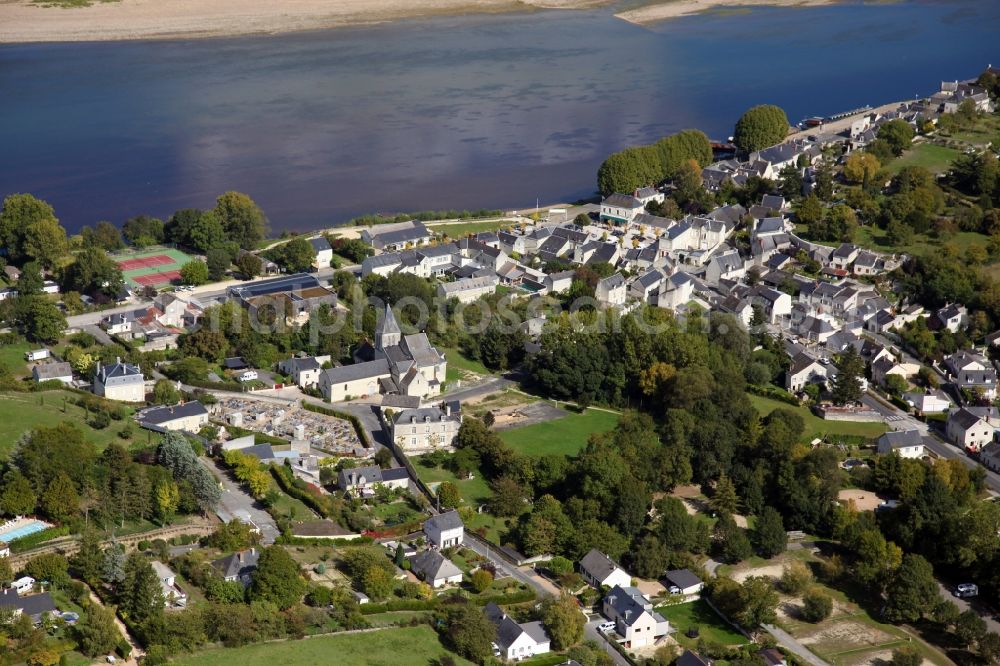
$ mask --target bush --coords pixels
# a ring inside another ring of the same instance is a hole
[[[797,560],[795,560],[784,567],[779,586],[785,593],[796,596],[802,594],[813,583],[813,575],[806,564]]]
[[[812,588],[805,596],[803,600],[804,604],[802,613],[804,620],[815,623],[820,622],[829,617],[833,609],[833,605],[832,598],[825,592],[818,588]]]
[[[923,660],[923,658],[918,649],[911,646],[905,645],[893,650],[892,655],[892,663],[896,666],[920,666]]]

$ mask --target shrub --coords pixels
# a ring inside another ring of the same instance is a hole
[[[815,623],[820,622],[829,617],[833,609],[833,605],[832,598],[825,592],[818,588],[812,588],[805,596],[803,600],[804,604],[802,613],[804,620]]]

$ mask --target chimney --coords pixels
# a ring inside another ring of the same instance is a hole
[[[445,402],[444,405],[444,412],[445,416],[450,416],[451,414],[451,406],[449,402]]]
[[[630,617],[632,611],[630,610],[626,610],[624,613],[625,620],[628,621]]]

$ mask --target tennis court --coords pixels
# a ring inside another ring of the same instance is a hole
[[[122,253],[111,257],[121,269],[127,282],[134,286],[144,286],[161,287],[172,283],[180,278],[180,270],[183,265],[194,259],[181,251],[171,248],[153,248],[142,252]]]

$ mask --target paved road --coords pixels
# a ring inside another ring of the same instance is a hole
[[[946,586],[942,581],[937,582],[943,598],[954,602],[960,611],[973,610],[986,622],[988,630],[996,633],[1000,633],[1000,623],[994,617],[993,611],[983,603],[978,597],[970,598],[960,598],[953,595],[954,585]]]
[[[774,636],[779,646],[783,647],[793,653],[804,661],[812,666],[830,666],[830,664],[821,659],[786,632],[772,625],[761,625],[764,629]]]
[[[217,461],[200,457],[199,460],[213,473],[223,486],[223,491],[216,512],[221,520],[228,523],[239,513],[245,512],[249,514],[252,520],[260,530],[263,544],[272,544],[280,534],[273,519],[268,513],[258,506],[257,502],[241,488],[239,484],[232,480],[227,470],[221,467]]]
[[[443,399],[464,401],[516,386],[516,382],[505,377],[492,377],[471,386],[458,388],[448,391],[440,396]]]
[[[601,616],[599,619],[588,621],[585,627],[585,638],[594,641],[603,648],[617,666],[631,666],[630,662],[623,657],[619,652],[612,647],[607,636],[598,630],[598,625],[605,621]]]

